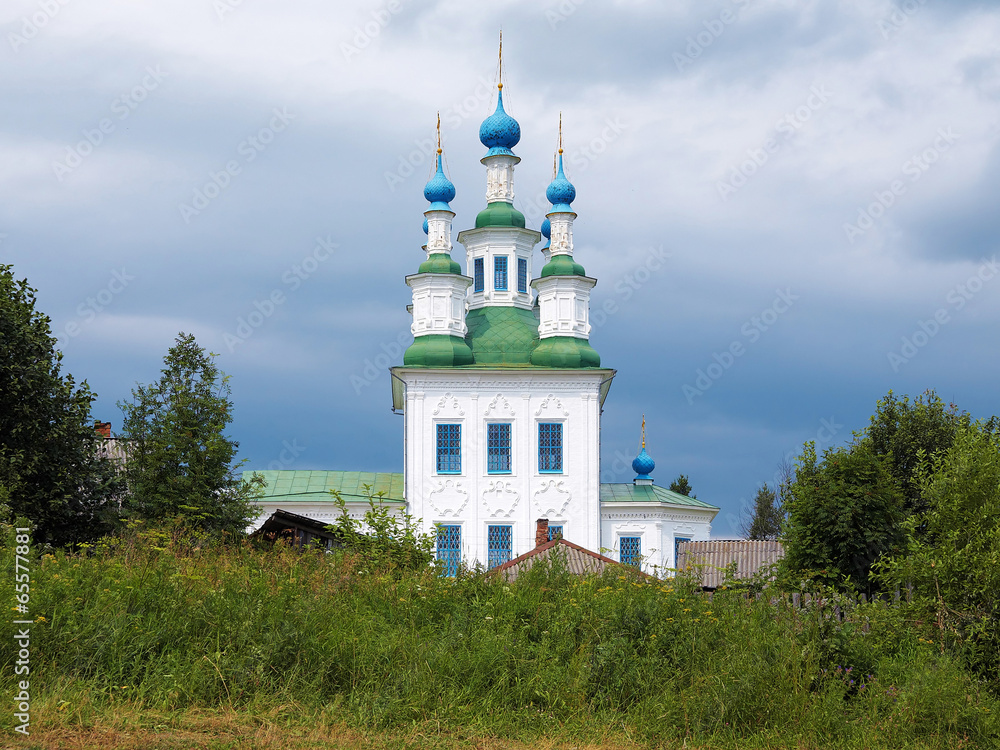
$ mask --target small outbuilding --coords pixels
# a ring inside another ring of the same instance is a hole
[[[702,587],[710,591],[720,587],[725,579],[726,569],[735,564],[735,580],[745,580],[751,578],[761,569],[782,559],[785,553],[781,542],[773,540],[714,540],[681,542],[678,546],[678,570],[686,570],[700,566]]]
[[[338,532],[329,530],[324,522],[277,508],[250,536],[253,539],[259,539],[272,542],[280,538],[287,540],[289,544],[299,548],[310,543],[330,549],[343,546]]]

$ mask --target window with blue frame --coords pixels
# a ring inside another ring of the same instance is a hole
[[[527,292],[527,275],[528,277],[527,268],[527,260],[523,258],[519,258],[517,263],[518,267],[518,292],[525,293]]]
[[[620,562],[624,564],[637,565],[641,564],[641,537],[636,536],[620,537],[620,538]]]
[[[461,525],[437,525],[437,558],[441,563],[441,575],[456,577],[461,559]]]
[[[512,556],[512,527],[509,525],[490,525],[488,528],[488,567],[493,568],[510,560]]]
[[[679,545],[684,542],[688,542],[692,540],[689,538],[675,537],[675,546],[674,563],[674,567],[677,567],[679,560]]]
[[[555,538],[563,536],[563,525],[548,525],[548,540],[550,541]]]
[[[437,437],[437,473],[456,474],[461,473],[461,424],[436,424]]]
[[[563,432],[561,423],[539,423],[538,436],[538,467],[540,473],[561,473],[563,469],[562,457],[563,449]]]
[[[508,260],[507,256],[494,256],[494,289],[497,291],[506,291],[508,287]]]
[[[474,259],[474,292],[480,292],[484,291],[484,259],[480,258]]]
[[[511,423],[488,423],[487,428],[487,467],[488,473],[511,473]]]

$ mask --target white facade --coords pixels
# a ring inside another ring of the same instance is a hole
[[[601,504],[601,527],[602,545],[612,559],[619,559],[622,537],[640,537],[643,561],[642,566],[643,570],[654,575],[665,576],[676,566],[675,552],[678,541],[706,541],[710,539],[711,523],[718,509],[703,509],[672,506],[666,503],[617,502]]]
[[[412,307],[413,321],[410,328],[414,336],[433,334],[464,337],[467,331],[466,322],[466,297],[473,280],[465,276],[425,273],[406,276],[406,282],[412,289]]]
[[[537,291],[540,312],[539,335],[541,339],[557,336],[566,336],[588,340],[591,327],[589,320],[589,305],[590,291],[596,284],[596,280],[588,277],[574,276],[551,277],[535,280],[533,284]]]
[[[551,525],[562,525],[564,537],[593,550],[601,546],[600,511],[599,442],[602,385],[615,374],[609,370],[554,371],[468,370],[394,368],[393,373],[405,384],[404,430],[406,447],[404,481],[409,514],[420,519],[424,530],[430,531],[440,524],[461,526],[462,558],[487,563],[487,537],[489,525],[511,526],[512,558],[534,547],[536,518],[548,518]],[[557,472],[539,470],[538,424],[561,424],[563,437],[562,470]],[[459,473],[438,471],[437,432],[438,424],[461,425],[461,465]],[[487,461],[487,430],[490,423],[511,425],[511,457],[509,471],[490,472]]]

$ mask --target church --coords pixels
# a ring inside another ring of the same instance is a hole
[[[455,239],[464,249],[464,267],[454,258],[452,201],[457,190],[444,172],[439,128],[436,170],[424,188],[425,259],[405,281],[412,291],[412,345],[404,352],[402,365],[391,367],[392,408],[403,415],[403,474],[338,471],[257,471],[267,482],[260,523],[278,510],[329,523],[339,515],[329,491],[336,489],[359,518],[367,508],[366,486],[390,505],[420,521],[423,531],[436,533],[437,555],[451,574],[462,564],[494,568],[536,547],[536,520],[547,519],[549,534],[660,576],[675,566],[680,542],[707,540],[719,508],[657,486],[653,480],[654,462],[646,451],[644,428],[641,450],[631,465],[637,476],[629,483],[600,483],[600,419],[616,371],[605,366],[590,343],[589,296],[597,283],[574,255],[573,222],[576,191],[564,172],[561,127],[553,178],[545,193],[551,207],[538,231],[527,227],[524,215],[514,207],[514,170],[520,159],[513,151],[521,138],[520,124],[504,110],[502,81],[497,84],[496,110],[481,123],[479,137],[487,153],[480,159],[486,170],[486,205]]]

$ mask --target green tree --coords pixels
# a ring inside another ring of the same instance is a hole
[[[10,265],[0,265],[0,485],[8,490],[11,516],[25,518],[35,524],[35,541],[61,545],[91,540],[112,530],[119,510],[114,498],[118,487],[113,464],[99,455],[99,441],[91,417],[91,406],[96,397],[85,381],[77,385],[71,374],[62,374],[62,353],[56,349],[57,341],[51,332],[50,319],[36,310],[36,292],[25,279],[15,280]]]
[[[887,587],[913,585],[916,608],[923,610],[923,621],[937,624],[938,636],[958,645],[974,668],[995,681],[1000,680],[1000,563],[1000,443],[993,420],[963,426],[955,434],[951,447],[918,472],[918,486],[927,509],[923,517],[911,517],[906,525],[912,530],[919,522],[924,525],[924,533],[911,535],[905,554],[878,562],[876,575]]]
[[[225,435],[225,429],[232,419],[233,406],[227,377],[214,364],[214,356],[198,345],[194,336],[181,332],[165,358],[161,377],[156,384],[132,389],[132,403],[118,402],[124,416],[122,436],[128,441],[125,471],[128,486],[127,513],[132,518],[157,522],[169,519],[179,519],[189,526],[209,532],[242,533],[258,513],[252,502],[260,495],[262,480],[258,474],[244,482],[236,471],[243,462],[233,465],[239,444]]]
[[[687,475],[680,474],[670,485],[669,490],[696,500],[696,495],[692,494],[692,489]]]
[[[897,552],[904,541],[902,493],[882,459],[874,453],[869,441],[859,438],[851,446],[827,449],[819,461],[813,442],[807,443],[798,465],[786,504],[788,518],[783,539],[786,552],[782,565],[783,575],[793,578],[810,574],[825,584],[842,586],[846,576],[863,591],[871,593],[870,571],[872,563],[882,555]]]
[[[743,521],[742,530],[747,538],[753,540],[775,540],[780,536],[784,514],[779,502],[776,492],[765,483],[758,490],[754,502],[754,507],[751,516]]]
[[[425,569],[434,559],[435,533],[426,534],[421,531],[419,521],[406,513],[398,514],[396,510],[384,504],[384,492],[373,493],[371,485],[364,485],[363,490],[369,505],[362,520],[351,516],[346,502],[338,490],[329,490],[340,513],[337,522],[326,527],[338,533],[344,548],[358,555],[362,562],[373,571],[399,573],[403,571]]]
[[[960,430],[971,423],[971,416],[966,412],[960,412],[955,404],[945,404],[932,389],[910,401],[908,395],[899,400],[891,390],[879,403],[865,434],[870,441],[875,454],[887,459],[887,467],[902,490],[907,513],[921,513],[927,508],[922,498],[918,471],[922,461],[931,460],[948,450]],[[996,418],[983,425],[988,430],[995,430]]]

